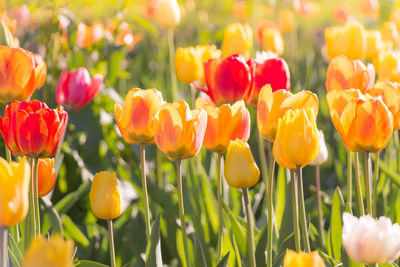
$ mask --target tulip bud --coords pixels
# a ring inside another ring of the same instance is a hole
[[[39,159],[38,164],[38,193],[39,197],[43,197],[45,196],[52,191],[55,185],[56,181],[56,172],[54,168],[54,158],[42,158],[44,159]]]
[[[98,218],[106,220],[111,220],[116,218],[120,216],[123,210],[123,203],[118,187],[118,183],[117,178],[115,173],[105,171],[101,171],[103,172],[96,173],[93,179],[90,192],[90,199],[91,209],[94,215]]]
[[[33,240],[28,249],[26,250],[23,261],[23,267],[52,267],[56,266],[65,267],[73,267],[74,243],[72,240],[63,240],[62,235],[57,234],[52,236],[50,240],[40,236]]]
[[[162,27],[167,28],[173,28],[177,26],[180,22],[181,18],[181,15],[180,8],[176,0],[159,0],[155,9],[155,16],[158,22]]]
[[[265,28],[262,32],[262,47],[264,51],[271,51],[279,55],[283,54],[284,50],[284,41],[280,31],[276,28]]]
[[[369,215],[365,215],[357,218],[348,213],[346,211],[343,215],[343,222],[342,237],[343,245],[349,257],[355,262],[365,264],[382,264],[394,262],[400,255],[400,227],[397,223],[393,224],[389,218],[383,216],[378,219],[375,219]]]
[[[183,48],[179,47],[175,54],[175,63],[176,73],[179,80],[185,83],[189,83],[200,80],[202,77],[203,66],[202,61],[202,56],[201,51],[196,49],[192,47]]]
[[[226,27],[224,32],[224,36],[222,44],[222,55],[224,58],[228,57],[232,55],[239,54],[243,55],[246,59],[249,58],[253,43],[253,35],[252,30],[248,24],[235,23]]]
[[[310,164],[310,165],[315,166],[319,166],[323,164],[328,158],[328,152],[327,147],[325,141],[324,134],[322,130],[318,130],[318,134],[320,146],[319,152],[317,156]]]
[[[9,47],[13,47],[13,43],[14,43],[12,34],[11,33],[8,27],[3,19],[1,19],[0,28],[0,45],[6,46]]]
[[[325,267],[325,264],[322,259],[319,255],[317,251],[306,253],[301,251],[297,253],[291,250],[288,250],[285,255],[284,259],[284,263],[283,267]]]
[[[245,140],[235,140],[231,141],[228,147],[224,169],[224,175],[226,180],[229,185],[235,188],[246,188],[254,186],[258,182],[260,174],[259,168],[257,166],[253,157],[250,147]]]

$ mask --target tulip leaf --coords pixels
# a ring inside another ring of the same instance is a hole
[[[277,179],[276,191],[275,196],[276,196],[275,211],[275,216],[278,229],[280,229],[285,208],[286,198],[286,180],[285,169],[281,167],[279,167],[279,169]]]
[[[64,230],[64,234],[66,238],[70,238],[81,244],[82,246],[87,247],[90,243],[86,236],[84,235],[78,227],[72,220],[69,216],[64,214],[63,216],[62,214],[62,221]]]
[[[150,248],[149,252],[145,266],[148,267],[158,267],[162,266],[161,248],[160,233],[160,215],[158,215],[154,223],[153,224],[151,231],[150,242]]]
[[[9,247],[10,255],[12,254],[10,253],[14,254],[11,256],[10,257],[13,262],[13,266],[14,265],[18,265],[13,261],[15,261],[19,264],[21,264],[23,260],[23,254],[18,244],[14,238],[9,233],[8,237],[9,235],[8,241],[9,239]],[[22,238],[20,241],[20,243],[24,243],[22,242],[21,242]]]
[[[227,265],[230,253],[229,251],[220,261],[216,266],[217,267],[224,267],[229,266]]]
[[[267,240],[267,224],[268,226],[267,222],[259,232],[255,239],[256,249],[255,253],[256,257],[256,265],[259,266],[263,265],[265,261]]]
[[[341,257],[342,235],[342,203],[340,195],[341,195],[340,190],[338,187],[335,191],[333,198],[333,202],[331,215],[330,230],[329,235],[330,233],[330,240],[332,248],[333,256],[336,260],[340,262],[341,261]]]
[[[12,265],[12,266],[19,267],[21,267],[21,264],[22,260],[17,257],[12,249],[9,246],[8,250],[9,254],[8,252]]]
[[[242,267],[242,263],[240,254],[238,246],[236,240],[235,236],[232,233],[232,242],[233,244],[236,257],[237,266],[240,267]]]
[[[108,266],[97,262],[86,260],[80,260],[82,261],[78,261],[75,265],[75,266],[82,267],[106,267]]]
[[[89,191],[91,184],[87,182],[80,185],[79,188],[72,192],[67,195],[57,202],[58,203],[54,206],[57,212],[61,214],[64,214],[68,212],[80,199],[83,195]]]
[[[239,251],[241,252],[241,255],[246,255],[247,245],[247,230],[237,219],[226,204],[224,204],[223,207],[229,219],[231,227],[232,232],[235,238],[238,242]]]
[[[400,175],[391,169],[386,163],[381,160],[379,162],[379,168],[380,170],[391,178],[393,182],[400,186]]]
[[[185,255],[183,242],[183,238],[182,231],[179,229],[176,234],[176,245],[179,257],[180,257],[181,261],[183,267],[187,267],[185,260]],[[193,253],[193,245],[190,236],[187,236],[187,241],[188,245],[189,255],[191,262],[193,262],[193,257],[192,259]]]
[[[208,266],[206,261],[204,252],[203,247],[200,240],[197,235],[194,235],[194,261],[193,266],[196,267],[206,267]]]

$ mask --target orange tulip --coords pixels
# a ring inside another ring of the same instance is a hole
[[[235,1],[232,8],[233,17],[239,20],[244,20],[247,18],[248,12],[248,6],[247,1]]]
[[[116,104],[115,107],[115,116],[117,124],[122,136],[127,143],[134,144],[140,144],[149,145],[154,143],[154,136],[152,126],[152,120],[158,110],[164,102],[161,94],[162,93],[155,89],[150,89],[144,90],[137,88],[133,88],[128,92],[123,106]]]
[[[29,51],[25,51],[32,57],[34,61],[34,65],[35,87],[37,89],[41,87],[42,87],[45,81],[47,73],[47,66],[43,59],[39,54],[35,54]]]
[[[38,160],[38,193],[39,197],[43,197],[45,196],[52,191],[55,185],[56,181],[56,172],[54,166],[54,158],[43,158]]]
[[[369,95],[363,95],[357,90],[352,90],[352,92],[340,91],[334,91],[330,92],[326,95],[330,110],[331,118],[335,127],[341,136],[344,144],[349,151],[358,152],[376,152],[381,150],[386,146],[389,141],[393,131],[393,117],[389,110],[380,97],[373,97]]]
[[[250,116],[249,112],[246,108],[243,100],[235,103],[234,105],[226,104],[216,107],[212,104],[200,104],[201,101],[196,101],[196,108],[203,108],[207,113],[207,126],[204,139],[204,146],[209,150],[218,153],[225,153],[228,147],[230,141],[238,139],[246,141],[249,139],[250,133]]]
[[[326,87],[328,92],[335,90],[344,90],[352,88],[356,88],[365,93],[372,87],[375,79],[375,70],[373,65],[369,63],[366,67],[360,60],[350,60],[345,56],[341,55],[334,58],[329,64],[327,72]]]
[[[161,107],[159,111],[157,112],[153,121],[153,130],[156,143],[158,147],[170,160],[193,158],[199,152],[203,142],[207,124],[207,114],[203,109],[199,110],[190,110],[188,104],[183,100],[178,100],[172,103],[168,103]]]
[[[77,45],[81,47],[85,47],[85,48],[90,46],[104,37],[104,30],[101,24],[100,23],[96,23],[90,26],[88,26],[82,23],[79,23],[78,26],[76,37],[76,41]]]

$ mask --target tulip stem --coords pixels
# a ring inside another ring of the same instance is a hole
[[[147,187],[146,175],[145,164],[145,147],[142,143],[140,146],[141,164],[141,170],[142,186],[144,202],[144,210],[145,216],[146,232],[147,244],[149,244],[150,240],[150,218],[149,201]]]
[[[254,229],[254,220],[250,203],[248,193],[248,188],[243,188],[243,195],[244,201],[247,220],[247,227],[248,231],[247,235],[248,239],[248,252],[250,263],[250,267],[256,267],[255,252]]]
[[[377,208],[378,194],[377,186],[379,173],[379,151],[375,153],[375,164],[374,168],[373,187],[373,215],[375,216],[377,212]]]
[[[360,179],[359,166],[359,160],[358,153],[356,152],[354,153],[355,159],[355,174],[357,190],[357,196],[360,213],[360,216],[364,215],[364,205],[363,200],[361,183]]]
[[[111,263],[111,267],[116,267],[116,263],[115,250],[114,241],[113,224],[112,220],[107,220],[108,227],[109,241],[110,259]]]
[[[162,170],[162,152],[158,149],[156,149],[156,165],[157,183],[159,188],[164,188],[164,180]]]
[[[302,236],[305,247],[305,252],[309,252],[311,251],[309,239],[308,234],[307,222],[305,209],[305,205],[303,183],[302,168],[301,166],[297,166],[297,178],[299,182],[298,188],[299,194],[298,199],[299,197],[300,217],[300,223],[302,230]]]
[[[218,209],[218,237],[217,254],[217,258],[218,262],[221,260],[222,256],[223,233],[223,222],[222,205],[223,201],[222,200],[222,179],[223,163],[222,159],[224,154],[218,153],[217,166],[218,170],[217,181],[217,189]]]
[[[6,157],[8,162],[11,162],[12,161],[12,157],[11,152],[7,146],[5,147],[6,151]]]
[[[33,187],[34,189],[33,176],[33,158],[28,158],[29,163],[30,167],[30,171],[29,190],[29,208],[25,223],[25,230],[24,243],[25,249],[27,249],[32,239],[33,234],[36,233],[36,228],[35,209],[34,192]]]
[[[321,237],[322,244],[325,245],[325,235],[323,217],[323,213],[321,196],[321,192],[320,175],[320,166],[318,165],[316,166],[315,167],[315,174],[316,184],[317,192],[316,190],[317,196],[317,203],[318,213],[319,229]]]
[[[35,215],[35,219],[36,229],[35,236],[40,236],[41,232],[40,228],[40,212],[39,205],[38,186],[38,158],[34,158],[33,161],[33,181],[34,185],[33,189],[34,191],[34,195]]]
[[[8,228],[6,227],[0,227],[1,245],[1,262],[2,264],[0,266],[4,267],[8,267]]]
[[[267,192],[267,217],[268,221],[267,225],[268,229],[267,236],[267,250],[266,254],[267,258],[267,267],[272,267],[272,256],[273,234],[273,211],[272,213],[273,205],[273,191],[274,173],[275,161],[274,157],[271,157],[270,160],[270,166],[269,164],[270,169],[267,184],[265,184]]]
[[[347,192],[348,204],[351,209],[352,203],[352,154],[354,154],[350,151],[348,151],[347,158]]]
[[[292,169],[291,171],[291,175],[292,195],[292,199],[293,219],[293,223],[295,238],[295,246],[296,252],[299,252],[301,248],[299,224],[298,204],[298,199],[297,195],[298,191],[297,192],[296,174],[294,169]]]
[[[174,101],[177,99],[177,82],[175,74],[174,61],[174,55],[175,51],[174,44],[174,33],[173,28],[169,28],[168,31],[168,36],[169,56],[170,71],[171,87],[171,100]]]
[[[181,159],[177,159],[176,163],[177,167],[178,188],[178,195],[179,209],[180,217],[182,232],[183,242],[185,257],[185,262],[184,266],[191,266],[190,262],[188,246],[187,239],[186,227],[185,223],[184,212],[183,193],[182,186],[182,174]]]
[[[365,176],[366,180],[365,187],[366,193],[367,213],[368,214],[372,215],[372,198],[371,185],[372,187],[371,180],[371,163],[370,154],[369,152],[365,152],[364,154],[365,158]]]

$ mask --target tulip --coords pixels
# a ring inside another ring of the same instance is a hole
[[[207,125],[207,114],[203,109],[190,111],[188,104],[184,100],[179,100],[172,103],[168,103],[162,106],[156,114],[153,121],[153,130],[155,141],[159,149],[171,160],[191,158],[198,154],[202,145]]]
[[[78,26],[76,36],[76,43],[78,46],[86,48],[91,46],[96,42],[100,40],[104,37],[104,30],[101,24],[99,23],[92,24],[91,26],[88,26],[82,23],[79,23]]]
[[[28,197],[30,174],[30,168],[26,158],[22,158],[19,162],[8,162],[2,158],[0,158],[0,196],[1,194],[0,203],[0,227],[5,227],[13,226],[24,220],[27,214],[29,202]]]
[[[380,32],[376,30],[366,30],[366,42],[367,46],[366,51],[366,58],[369,59],[374,59],[378,54],[380,50],[382,50],[383,45],[382,41],[382,37]]]
[[[68,120],[68,115],[61,106],[56,109],[51,109],[44,103],[37,100],[33,100],[29,102],[24,102],[14,101],[6,107],[4,116],[0,118],[0,132],[8,147],[14,156],[21,156],[23,155],[36,158],[39,157],[50,157],[54,155],[60,142],[63,138]]]
[[[13,41],[13,37],[9,29],[4,20],[5,19],[1,19],[0,22],[0,45],[10,47],[12,47]]]
[[[204,75],[204,62],[205,62],[211,59],[220,59],[221,57],[221,50],[217,49],[215,45],[197,45],[195,48],[198,54],[200,54],[202,67],[200,69],[200,79],[203,83],[205,78]]]
[[[95,74],[91,79],[87,68],[81,67],[69,73],[65,68],[59,78],[57,86],[56,96],[56,100],[58,104],[64,106],[67,110],[78,111],[85,107],[95,96],[99,92],[100,88],[103,83],[103,76],[100,74]]]
[[[278,28],[274,28],[272,27],[270,28],[265,28],[262,32],[262,39],[261,44],[262,42],[262,49],[265,51],[271,51],[279,55],[283,54],[284,50],[284,41],[282,36],[281,33]]]
[[[211,59],[204,63],[204,68],[205,80],[207,87],[206,89],[202,89],[212,100],[215,104],[219,105],[225,103],[233,103],[239,100],[246,99],[246,100],[250,98],[252,93],[252,87],[254,71],[254,65],[248,65],[242,55],[233,55],[224,59]]]
[[[250,133],[250,112],[247,110],[243,101],[237,101],[234,105],[226,104],[216,107],[212,104],[207,104],[201,107],[195,106],[199,108],[203,108],[207,113],[207,125],[203,145],[209,150],[220,154],[225,153],[231,140],[235,140],[238,139],[246,141],[249,139]]]
[[[304,109],[288,109],[285,113],[282,119],[279,120],[276,136],[273,146],[273,154],[275,159],[280,166],[290,169],[294,169],[298,166],[304,167],[305,166],[315,159],[319,151],[319,141],[314,112],[312,108]]]
[[[39,197],[43,197],[50,193],[53,189],[55,185],[56,181],[56,172],[54,166],[54,158],[46,158],[44,159],[39,159],[38,164],[38,193]]]
[[[49,240],[43,237],[38,237],[34,239],[29,248],[25,253],[23,261],[23,267],[53,267],[57,266],[62,267],[73,267],[74,243],[72,240],[64,240],[60,234],[56,234]]]
[[[374,64],[377,70],[378,77],[380,78],[384,78],[388,79],[392,81],[400,82],[400,55],[398,52],[388,51],[383,51],[378,54],[378,55]]]
[[[232,9],[233,17],[239,20],[244,20],[247,18],[248,12],[248,5],[246,1],[234,1]]]
[[[306,253],[301,251],[297,253],[291,250],[288,250],[285,255],[284,259],[284,263],[283,267],[325,267],[324,261],[322,259],[319,255],[317,251],[312,252],[310,253]]]
[[[28,51],[27,50],[28,54],[30,54],[34,61],[34,65],[35,87],[36,89],[41,88],[44,84],[46,78],[47,72],[47,66],[43,59],[39,54],[35,54]]]
[[[235,24],[228,25],[225,29],[222,45],[222,55],[224,58],[228,57],[232,55],[239,54],[243,55],[245,58],[249,58],[253,43],[253,35],[252,30],[248,24],[233,23]]]
[[[93,179],[90,192],[90,201],[91,209],[94,215],[98,218],[106,220],[111,220],[116,218],[120,216],[123,210],[123,204],[121,196],[118,187],[117,174],[105,171],[101,171],[103,172],[96,173]]]
[[[375,219],[369,215],[363,216],[357,218],[346,212],[343,215],[343,222],[342,237],[343,245],[347,253],[352,260],[358,263],[369,264],[382,264],[395,262],[400,255],[400,227],[397,223],[393,224],[389,218],[383,216],[378,219]]]
[[[396,22],[395,23],[398,28],[400,28],[400,7],[394,7],[396,8],[392,8],[390,12],[390,21]]]
[[[386,146],[389,141],[393,131],[393,117],[389,110],[380,97],[372,97],[368,95],[363,95],[357,90],[350,92],[333,91],[327,94],[327,100],[330,110],[331,118],[335,127],[341,136],[344,144],[349,151],[358,152],[376,152],[381,150]],[[349,95],[354,94],[353,97]]]
[[[281,11],[279,15],[279,23],[280,29],[282,32],[283,33],[289,33],[293,31],[296,25],[296,21],[295,14],[289,9],[285,9]]]
[[[176,73],[179,80],[185,83],[189,83],[200,80],[201,78],[203,66],[202,63],[202,54],[200,54],[201,51],[196,49],[193,47],[188,47],[186,48],[178,48],[175,54],[175,63]]]
[[[374,16],[378,15],[379,11],[379,4],[378,0],[358,0],[359,8],[362,12],[363,13],[370,16]]]
[[[320,145],[320,149],[316,158],[311,162],[310,161],[310,165],[314,166],[318,166],[323,164],[328,158],[328,152],[327,147],[325,141],[324,134],[322,130],[318,130],[318,136]]]
[[[263,33],[264,30],[268,28],[279,28],[279,27],[274,21],[266,20],[261,20],[260,22],[259,20],[255,26],[255,32],[257,39],[260,43],[262,43]]]
[[[352,88],[360,89],[359,90],[364,93],[373,87],[374,82],[375,78],[375,70],[373,65],[369,63],[366,67],[360,60],[350,60],[345,56],[341,55],[334,58],[329,64],[327,72],[326,87],[328,92],[335,90],[346,90]]]
[[[319,3],[315,1],[304,0],[300,0],[298,6],[295,5],[295,8],[299,15],[300,15],[307,18],[311,18],[315,16],[319,13],[321,8]]]
[[[173,28],[177,26],[180,22],[181,18],[181,15],[180,8],[176,0],[159,0],[155,8],[155,16],[158,22],[162,27],[167,28]]]
[[[162,93],[155,89],[150,89],[144,90],[137,88],[133,88],[128,92],[123,106],[116,104],[115,107],[115,116],[118,127],[125,141],[131,144],[140,144],[149,145],[154,143],[154,135],[152,127],[152,120],[157,112],[164,102],[161,94]]]
[[[395,22],[389,21],[387,21],[383,23],[382,34],[382,39],[386,41],[390,41],[392,42],[394,46],[398,46],[400,43],[400,35],[397,27]]]
[[[134,35],[131,30],[128,23],[124,22],[121,22],[118,28],[119,32],[115,38],[115,44],[120,45],[124,45],[128,47],[128,50],[132,50],[137,43],[143,39],[143,34],[139,33]]]

